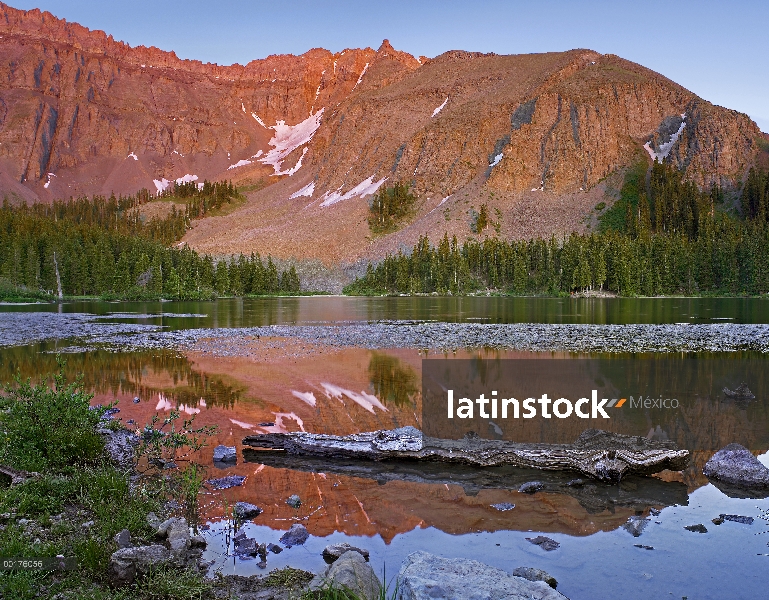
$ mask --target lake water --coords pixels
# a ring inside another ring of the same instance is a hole
[[[212,447],[219,443],[238,446],[239,464],[223,469],[210,466],[210,476],[245,475],[244,486],[201,495],[210,543],[207,554],[224,573],[262,573],[255,561],[244,561],[227,554],[224,507],[242,499],[258,505],[265,511],[245,527],[260,542],[276,542],[292,523],[304,523],[311,535],[306,544],[268,555],[268,570],[288,565],[318,572],[324,565],[320,552],[328,543],[345,541],[369,550],[375,571],[391,580],[408,554],[420,548],[443,556],[473,558],[509,571],[521,565],[545,569],[559,580],[558,590],[571,599],[618,598],[764,598],[769,580],[769,535],[755,535],[769,530],[769,500],[729,498],[701,474],[711,451],[693,451],[691,466],[684,472],[645,478],[628,478],[618,485],[591,483],[579,489],[563,485],[569,475],[508,469],[483,470],[392,464],[365,473],[353,465],[294,460],[272,454],[241,456],[243,436],[259,432],[304,431],[342,434],[421,424],[421,368],[425,353],[416,348],[394,346],[377,350],[331,346],[292,336],[249,339],[237,353],[204,344],[191,349],[157,348],[116,351],[79,339],[59,338],[54,326],[32,344],[0,345],[0,380],[8,381],[14,373],[34,377],[55,370],[55,352],[65,350],[70,374],[81,374],[96,403],[118,402],[119,419],[136,428],[176,407],[200,424],[216,424],[220,431],[199,459],[211,466]],[[134,327],[132,335],[144,336],[143,330],[219,329],[273,325],[343,325],[363,322],[442,321],[450,323],[655,324],[690,323],[769,324],[769,302],[765,299],[705,299],[371,298],[311,297],[196,302],[130,303],[77,302],[60,305],[0,305],[0,329],[10,313],[26,312],[33,323],[41,312],[100,316],[86,321],[82,331],[98,333],[114,326]],[[769,399],[758,398],[748,405],[710,406],[687,422],[687,443],[719,447],[749,428],[748,445],[769,466]],[[460,349],[456,352],[429,354],[448,361],[458,358],[529,358],[538,354],[510,350]],[[702,424],[713,411],[733,425],[716,435]],[[634,537],[621,526],[635,517],[650,518],[640,537]],[[711,520],[723,513],[754,517],[752,526],[729,521],[717,526]],[[544,534],[561,544],[549,553],[525,539]],[[543,480],[546,490],[530,495],[516,491],[521,482]],[[729,353],[735,359],[765,360],[762,353]],[[292,493],[301,496],[302,506],[294,510],[284,502]],[[709,531],[701,535],[683,527],[703,523]],[[538,353],[566,360],[580,356],[573,353]],[[511,510],[494,509],[493,505],[515,504]],[[385,407],[371,406],[372,395]]]

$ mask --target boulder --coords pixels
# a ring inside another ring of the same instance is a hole
[[[219,445],[215,447],[213,454],[213,462],[237,463],[237,456],[236,447],[232,446]]]
[[[253,504],[246,502],[236,502],[234,509],[234,515],[237,519],[242,520],[254,518],[263,512],[261,508]]]
[[[158,536],[166,538],[171,552],[174,557],[182,557],[190,547],[191,543],[191,538],[188,525],[186,519],[182,518],[170,518],[162,523],[158,528]]]
[[[359,553],[367,562],[369,559],[369,551],[355,547],[347,543],[341,543],[337,544],[332,544],[325,547],[322,552],[322,555],[325,561],[330,564],[334,562],[338,559],[345,553],[349,551],[354,551]]]
[[[147,522],[150,527],[157,533],[158,530],[162,522],[160,518],[153,512],[150,512],[147,517]]]
[[[112,462],[124,469],[128,469],[132,468],[135,454],[135,450],[139,442],[138,438],[133,432],[126,429],[111,430],[107,429],[103,429],[99,431],[104,439],[106,453]]]
[[[418,551],[409,555],[402,565],[398,577],[399,586],[397,600],[454,600],[458,599],[475,600],[487,599],[524,600],[564,600],[563,596],[543,581],[530,581],[477,561],[468,559],[450,559],[439,557],[423,551]]]
[[[309,533],[304,525],[300,524],[295,524],[280,538],[280,542],[287,547],[290,548],[295,545],[303,545],[309,537]]]
[[[131,546],[131,537],[129,529],[124,529],[114,536],[114,539],[117,545],[118,549],[127,548]]]
[[[109,570],[110,580],[117,585],[124,585],[132,583],[137,576],[169,563],[171,559],[170,551],[163,545],[153,545],[119,549],[111,555]]]
[[[544,570],[528,567],[518,567],[513,572],[513,576],[520,577],[529,581],[542,581],[548,584],[551,588],[556,589],[557,587],[557,580]]]
[[[333,564],[328,567],[324,574],[315,577],[310,584],[310,589],[315,590],[327,588],[352,592],[356,598],[363,600],[376,600],[380,598],[382,585],[372,568],[361,554],[354,550],[349,550],[341,555]]]
[[[718,486],[724,492],[731,496],[729,488],[733,487],[739,490],[752,490],[758,492],[764,492],[769,491],[769,468],[765,467],[747,448],[735,443],[728,445],[714,454],[704,467],[703,472],[709,479],[713,479],[726,485],[728,489]],[[734,495],[742,495],[738,493]]]

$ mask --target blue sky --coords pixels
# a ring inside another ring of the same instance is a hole
[[[769,129],[769,2],[765,0],[706,0],[629,1],[482,0],[446,1],[394,0],[379,2],[336,0],[327,1],[193,0],[137,0],[118,2],[111,0],[11,0],[10,5],[22,9],[39,8],[94,29],[101,29],[132,45],[153,45],[183,57],[224,64],[243,63],[272,54],[301,53],[316,46],[335,51],[356,47],[376,47],[387,37],[396,49],[431,57],[452,49],[512,54],[590,48],[603,53],[613,53],[656,70],[711,102],[747,113],[768,133]]]

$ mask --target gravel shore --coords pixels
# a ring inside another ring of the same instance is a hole
[[[742,351],[769,352],[769,324],[707,324],[619,325],[487,324],[398,321],[302,326],[281,325],[232,329],[212,328],[169,331],[154,325],[108,323],[94,315],[46,313],[0,313],[0,346],[23,345],[50,340],[69,340],[82,347],[100,346],[126,350],[159,348],[206,351],[215,355],[234,356],[243,354],[246,346],[259,336],[294,338],[331,347],[356,347],[368,349],[409,348],[450,351],[468,348],[489,348],[525,351],[607,352],[612,353],[641,352],[727,352]]]

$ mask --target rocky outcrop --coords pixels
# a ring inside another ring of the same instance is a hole
[[[512,600],[563,600],[564,596],[556,591],[543,581],[532,581],[470,559],[449,559],[436,556],[422,551],[411,553],[404,562],[398,576],[398,600],[451,600],[459,598],[504,598]]]
[[[461,440],[450,440],[426,437],[414,427],[405,427],[393,430],[384,430],[345,436],[337,436],[302,432],[252,435],[243,439],[243,444],[250,447],[284,451],[288,454],[322,457],[329,459],[390,460],[396,459],[467,464],[485,467],[506,465],[547,470],[565,470],[578,471],[598,480],[618,481],[627,474],[650,474],[667,469],[680,470],[687,466],[689,458],[688,450],[679,450],[672,442],[660,442],[638,437],[620,435],[596,430],[586,430],[574,444],[527,444],[467,437]],[[530,482],[521,486],[521,491],[535,491],[543,487],[542,482]]]
[[[274,136],[322,112],[321,126],[311,144],[286,151],[284,168],[297,166],[304,150],[311,150],[301,165],[316,183],[313,198],[340,192],[340,196],[367,180],[413,181],[418,193],[450,195],[474,181],[492,192],[519,194],[533,189],[565,193],[590,188],[609,173],[630,163],[647,142],[658,151],[670,121],[685,115],[686,127],[665,155],[700,185],[735,182],[755,158],[760,131],[747,116],[710,104],[657,73],[620,58],[587,50],[514,56],[452,51],[427,61],[394,49],[386,39],[378,49],[353,49],[335,53],[315,48],[299,56],[278,55],[231,67],[179,59],[173,52],[127,44],[39,10],[21,11],[0,3],[0,77],[5,83],[0,94],[0,164],[9,181],[23,182],[41,198],[66,197],[82,192],[132,192],[143,186],[155,191],[153,181],[172,180],[188,174],[203,177],[269,178],[278,171],[265,159]]]

